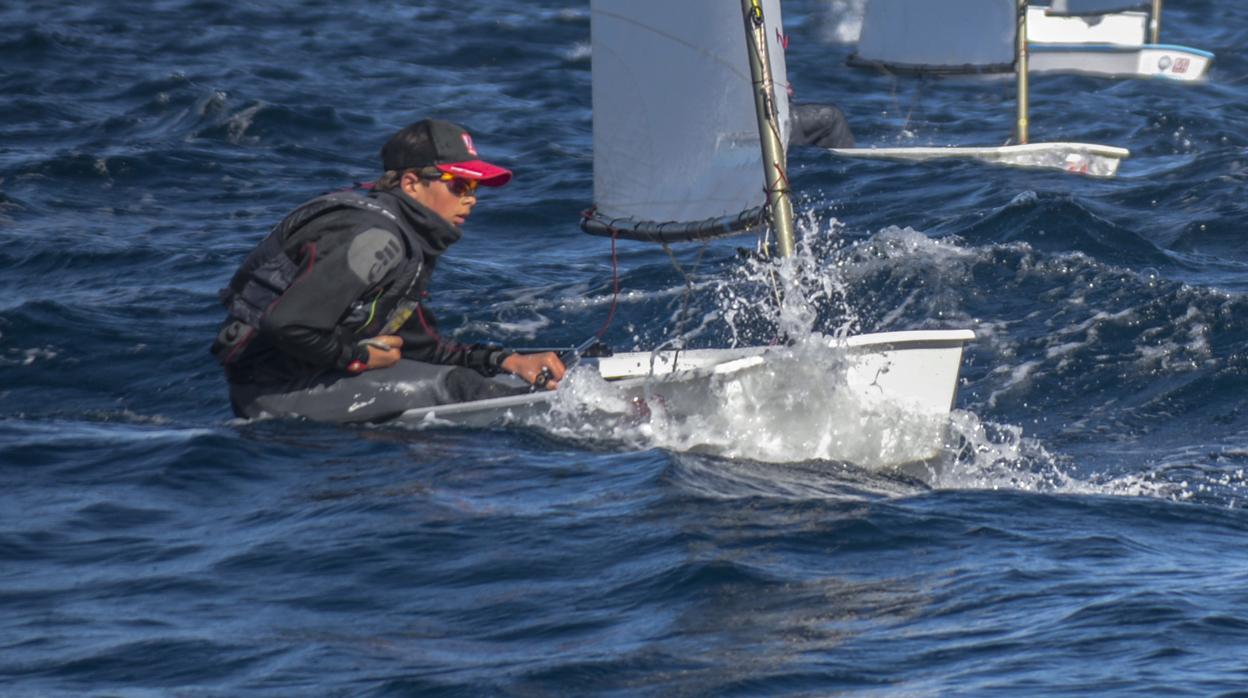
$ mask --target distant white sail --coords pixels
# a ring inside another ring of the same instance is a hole
[[[592,0],[591,7],[595,218],[621,230],[667,225],[664,230],[709,231],[765,203],[764,174],[741,2],[729,0]],[[782,143],[788,143],[788,99],[779,0],[763,0]]]
[[[1152,3],[1142,0],[1052,0],[1049,10],[1049,14],[1060,15],[1099,15],[1134,10],[1148,9]]]
[[[1015,0],[869,0],[864,14],[862,30],[856,51],[850,60],[852,64],[877,66],[900,71],[937,72],[1008,72],[1013,70],[1015,57],[1018,8]]]

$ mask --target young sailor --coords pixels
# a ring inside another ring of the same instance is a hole
[[[507,395],[528,389],[491,378],[503,371],[539,388],[555,389],[566,369],[555,353],[521,355],[490,344],[457,344],[439,336],[433,315],[421,302],[440,255],[462,235],[461,227],[477,203],[477,186],[498,187],[508,183],[512,172],[480,160],[468,131],[450,122],[428,119],[404,127],[388,140],[381,151],[384,172],[366,197],[353,192],[331,193],[306,202],[282,220],[247,258],[220,295],[228,314],[211,351],[225,367],[232,407],[239,417],[298,416],[318,421],[347,422],[384,420],[408,409]]]

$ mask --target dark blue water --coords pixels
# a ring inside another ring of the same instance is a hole
[[[1117,179],[1103,181],[964,163],[921,165],[838,160],[818,151],[795,151],[790,160],[816,268],[841,291],[816,309],[815,331],[972,327],[944,469],[926,479],[835,463],[717,458],[651,441],[643,430],[616,438],[537,428],[502,430],[343,428],[282,421],[234,422],[207,346],[220,318],[214,292],[269,226],[304,198],[374,177],[377,148],[393,129],[430,114],[468,124],[486,156],[516,170],[515,184],[487,195],[437,277],[434,304],[456,337],[520,344],[576,343],[602,326],[612,299],[609,242],[579,233],[576,216],[592,201],[589,22],[586,2],[169,2],[11,3],[0,7],[0,693],[6,696],[807,695],[1243,695],[1248,681],[1248,244],[1244,190],[1248,169],[1248,7],[1210,0],[1168,2],[1164,38],[1217,52],[1212,82],[1198,86],[1054,76],[1033,80],[1032,139],[1097,141],[1132,149]],[[863,144],[1001,144],[1011,131],[1011,90],[991,83],[897,81],[843,69],[842,2],[786,1],[789,72],[799,99],[840,103]],[[620,244],[622,300],[606,338],[619,349],[648,348],[684,333],[695,346],[775,334],[764,312],[730,323],[720,304],[754,292],[736,273],[740,239],[675,250],[694,288],[660,248]]]

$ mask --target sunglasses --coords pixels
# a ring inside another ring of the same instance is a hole
[[[456,196],[462,197],[469,195],[475,195],[479,183],[478,180],[473,180],[457,177],[448,173],[442,173],[440,172],[436,175],[420,174],[421,178],[431,181],[440,181],[445,182],[449,191]]]

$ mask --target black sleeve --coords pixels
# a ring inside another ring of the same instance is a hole
[[[369,225],[365,222],[331,230],[301,245],[297,260],[303,270],[291,286],[266,312],[261,320],[260,331],[280,350],[310,364],[327,368],[344,368],[353,360],[366,360],[367,350],[354,344],[352,332],[338,325],[348,308],[402,264],[405,255],[402,243],[393,232]]]
[[[467,367],[489,377],[500,373],[502,360],[514,353],[497,346],[486,344],[462,344],[443,339],[437,330],[436,320],[430,311],[418,304],[412,316],[398,333],[404,340],[402,357],[427,363]]]

